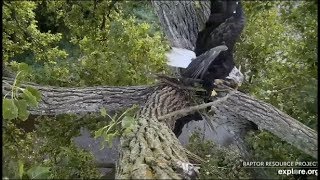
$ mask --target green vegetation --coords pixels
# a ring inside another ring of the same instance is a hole
[[[200,179],[213,179],[211,178],[218,179],[250,179],[251,176],[249,171],[242,167],[242,163],[243,159],[241,157],[239,152],[235,150],[232,146],[227,148],[223,148],[218,146],[214,144],[210,141],[203,141],[200,136],[201,134],[198,132],[194,132],[190,138],[189,145],[186,147],[192,152],[193,152],[204,159],[206,161],[201,164],[200,173]]]
[[[316,129],[317,121],[317,41],[317,1],[301,1],[297,2],[268,2],[264,3],[244,2],[247,19],[247,24],[239,42],[236,48],[236,53],[238,64],[241,64],[247,76],[247,81],[241,89],[273,105],[311,128]],[[260,161],[306,161],[315,160],[271,134],[266,132],[250,134],[248,140],[252,146],[255,158]]]
[[[130,7],[134,9],[138,7],[139,3],[127,2],[117,2],[113,7],[111,2],[105,1],[95,3],[87,1],[88,2],[41,1],[43,2],[4,2],[4,61],[7,66],[15,67],[18,63],[23,62],[32,67],[30,72],[31,80],[38,83],[47,85],[68,86],[118,85],[125,85],[148,84],[154,82],[151,73],[165,71],[165,58],[164,53],[169,47],[159,31],[154,30],[155,25],[144,21],[152,19],[141,19],[138,21],[134,14],[130,13]]]
[[[247,24],[241,38],[236,48],[236,54],[238,62],[243,68],[247,75],[247,81],[242,88],[259,98],[273,105],[312,128],[316,130],[317,110],[316,100],[317,92],[317,41],[316,37],[317,21],[317,2],[307,1],[299,2],[270,2],[264,3],[246,2],[245,7],[247,19]]]
[[[75,146],[72,138],[78,135],[81,127],[86,127],[106,139],[111,139],[115,136],[109,135],[124,129],[105,132],[98,128],[115,126],[111,124],[120,122],[116,116],[106,123],[101,117],[86,116],[80,118],[74,115],[62,115],[54,117],[37,117],[29,116],[28,107],[36,107],[40,98],[39,93],[31,87],[21,88],[19,83],[25,79],[39,84],[66,87],[106,85],[137,85],[150,84],[154,82],[152,74],[166,72],[164,53],[170,48],[161,31],[157,19],[149,2],[115,1],[5,1],[3,5],[3,65],[16,73],[16,81],[10,93],[3,97],[3,177],[16,178],[49,178],[53,179],[84,178],[98,178],[102,176],[94,164],[93,155]],[[246,27],[236,48],[236,62],[246,74],[246,81],[240,89],[275,106],[311,128],[316,129],[317,119],[317,30],[317,1],[280,2],[244,1],[244,6],[247,19]],[[237,152],[220,149],[207,142],[199,144],[195,136],[189,148],[199,155],[208,155],[208,163],[202,166],[203,178],[217,177],[228,178],[248,177],[248,174],[239,167],[240,158]],[[313,159],[267,132],[251,133],[248,140],[254,151],[254,158],[261,161],[307,161]],[[130,131],[132,118],[125,116],[128,121],[122,125]],[[212,168],[217,166],[227,168],[218,172]],[[228,174],[230,168],[239,170],[234,174]],[[102,110],[101,115],[107,116],[106,111]],[[25,126],[32,126],[31,130]]]
[[[102,148],[104,148],[106,142],[111,148],[113,140],[118,137],[122,137],[128,135],[133,132],[137,125],[134,117],[134,113],[137,112],[138,108],[137,106],[132,106],[134,107],[129,108],[119,115],[117,113],[112,117],[107,113],[105,109],[101,109],[101,116],[103,117],[107,117],[110,119],[110,123],[107,125],[95,131],[95,138],[102,137],[103,137],[104,141],[102,141]]]
[[[5,1],[3,8],[3,41],[4,65],[16,72],[20,72],[16,82],[27,80],[44,85],[53,85],[63,87],[106,85],[128,85],[149,84],[154,82],[153,73],[166,71],[164,52],[170,49],[157,23],[157,19],[149,3],[135,2],[123,2],[99,1],[94,2],[88,1],[39,1],[35,2],[19,1]],[[86,127],[95,131],[101,127],[107,126],[108,123],[96,117],[86,117],[74,122],[78,117],[71,115],[52,117],[31,117],[25,122],[21,122],[28,117],[27,106],[36,105],[38,98],[37,93],[30,88],[22,89],[17,83],[12,89],[12,99],[4,96],[3,103],[4,125],[4,153],[5,159],[3,163],[4,177],[18,178],[23,176],[33,178],[26,173],[30,170],[38,175],[42,169],[49,170],[49,174],[45,173],[47,178],[97,178],[101,176],[94,164],[93,156],[89,153],[76,147],[71,139],[78,135],[81,127]],[[23,124],[37,124],[29,133]],[[130,119],[127,118],[126,131],[130,130]],[[22,92],[22,98],[18,95],[16,91]],[[90,124],[84,123],[84,119],[91,122]],[[65,156],[71,157],[65,160]]]

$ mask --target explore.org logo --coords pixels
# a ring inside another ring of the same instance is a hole
[[[308,162],[298,161],[289,161],[283,162],[279,161],[249,161],[245,162],[246,161],[242,162],[242,166],[245,168],[275,168],[275,169],[279,175],[313,175],[318,176],[318,172],[317,168],[318,166],[318,162],[312,161]]]

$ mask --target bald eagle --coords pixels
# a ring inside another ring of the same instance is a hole
[[[241,84],[243,80],[243,74],[235,66],[233,55],[234,46],[244,27],[245,20],[241,4],[239,1],[231,1],[211,0],[211,13],[207,21],[204,29],[198,33],[198,35],[194,52],[186,49],[174,48],[167,54],[168,60],[168,64],[172,66],[179,67],[184,69],[181,74],[182,77],[189,78],[199,79],[203,80],[203,87],[209,91],[213,89],[213,83],[215,79],[231,79],[238,84]]]
[[[235,66],[233,54],[235,44],[243,29],[245,24],[245,19],[241,3],[242,2],[236,1],[210,0],[211,4],[210,8],[211,12],[204,28],[198,34],[194,52],[186,49],[174,48],[167,54],[168,60],[168,65],[182,68],[181,76],[187,78],[201,79],[204,87],[208,91],[212,91],[214,86],[214,79],[229,79],[240,85],[244,78],[243,74]],[[174,133],[178,136],[180,134],[184,124],[193,119],[194,120],[201,119],[201,115],[196,113],[187,118],[183,118],[177,121],[175,126]]]

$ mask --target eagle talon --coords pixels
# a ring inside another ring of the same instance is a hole
[[[217,95],[217,92],[214,90],[212,90],[211,94],[211,98],[212,97]]]
[[[220,79],[215,79],[214,81],[214,85],[223,85],[224,84],[224,80]]]

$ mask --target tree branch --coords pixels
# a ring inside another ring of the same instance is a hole
[[[221,103],[221,106],[217,107],[223,107],[230,111],[235,113],[249,121],[255,123],[258,127],[260,129],[266,130],[277,136],[283,140],[289,143],[308,154],[316,158],[318,149],[317,142],[317,132],[291,117],[273,106],[269,104],[237,91],[234,95],[230,96],[227,101]]]
[[[164,120],[170,118],[175,117],[179,115],[180,116],[187,116],[187,115],[198,111],[202,109],[204,109],[208,107],[215,106],[220,103],[228,99],[232,92],[231,93],[227,95],[224,97],[218,99],[212,102],[202,104],[194,106],[188,107],[166,114],[162,116],[158,117],[158,120]]]
[[[32,83],[26,83],[21,85],[22,88],[30,85],[38,89],[42,95],[42,99],[39,105],[39,108],[31,109],[30,113],[34,115],[54,115],[72,113],[76,114],[97,113],[103,107],[110,111],[116,111],[130,107],[134,104],[142,106],[146,101],[148,97],[158,86],[142,86],[120,87],[98,87],[76,88],[64,88],[58,87],[42,86]],[[318,149],[317,142],[317,132],[291,117],[282,112],[273,106],[243,93],[236,91],[228,96],[226,100],[221,100],[220,103],[214,103],[213,109],[217,116],[219,115],[221,119],[226,118],[227,115],[231,113],[240,117],[237,121],[241,124],[246,124],[251,122],[257,125],[259,129],[263,129],[270,132],[308,154],[316,158]],[[2,85],[3,91],[3,95],[10,91],[10,84],[13,85],[13,79],[3,77]],[[178,114],[167,114],[159,118],[166,118],[182,113],[178,111]],[[235,124],[235,121],[230,123],[230,125]]]
[[[153,91],[154,87],[152,86],[143,86],[121,87],[97,87],[75,88],[67,88],[47,86],[42,86],[32,83],[25,83],[20,85],[22,87],[31,86],[39,90],[42,95],[42,99],[40,103],[38,108],[34,108],[30,109],[30,113],[34,115],[46,115],[71,114],[81,114],[94,113],[98,112],[103,107],[109,111],[116,111],[128,108],[135,104],[138,105],[142,105],[146,99],[149,93]],[[13,83],[13,79],[3,77],[2,84],[2,91],[3,95],[4,95],[11,90],[10,84],[11,86]]]

